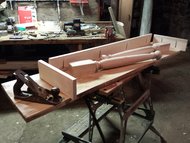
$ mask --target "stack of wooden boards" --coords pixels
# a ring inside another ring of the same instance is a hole
[[[76,99],[78,94],[79,95],[86,91],[91,90],[95,87],[97,87],[102,84],[108,82],[106,78],[103,78],[105,74],[106,76],[110,72],[110,76],[108,80],[115,81],[113,80],[121,77],[128,73],[122,73],[122,70],[116,74],[117,73],[113,74],[112,72],[120,69],[127,70],[123,67],[125,67],[133,65],[133,68],[138,68],[139,63],[146,65],[147,62],[153,64],[159,59],[175,53],[179,51],[185,51],[187,44],[187,40],[159,35],[154,35],[152,40],[152,34],[145,35],[116,42],[92,48],[63,55],[61,55],[49,58],[49,64],[41,60],[38,61],[38,66],[39,70],[40,78],[48,83],[53,86],[60,88],[61,92],[67,95],[72,99]],[[99,81],[96,86],[95,80]],[[95,84],[95,85],[87,87],[90,84]],[[102,78],[102,83],[100,79],[101,79]]]

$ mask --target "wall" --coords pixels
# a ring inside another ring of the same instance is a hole
[[[70,21],[74,18],[80,18],[85,21],[94,21],[99,20],[99,12],[100,14],[99,4],[97,0],[89,0],[89,4],[84,5],[83,9],[84,13],[84,17],[82,14],[81,16],[80,7],[77,5],[72,5],[68,2],[59,2],[60,6],[60,10],[61,18],[62,21]],[[48,0],[52,2],[37,2],[37,17],[40,22],[40,20],[45,21],[57,21],[58,19],[57,5],[56,1],[54,1]],[[6,12],[8,16],[13,16],[17,18],[17,7],[20,5],[34,5],[34,3],[32,2],[13,2],[13,4],[14,10],[11,10],[9,5],[7,6],[9,6],[6,10]]]
[[[152,32],[155,33],[172,36],[177,37],[185,38],[190,40],[190,0],[154,0],[153,14],[152,27]]]

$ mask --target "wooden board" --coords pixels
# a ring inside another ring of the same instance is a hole
[[[152,34],[147,34],[145,35],[144,35],[128,39],[127,42],[127,50],[129,50],[135,48],[146,46],[150,45],[152,36]]]
[[[127,44],[127,40],[124,40],[120,41],[104,45],[100,46],[101,51],[101,55],[107,55],[112,54],[123,51],[126,49]]]
[[[100,48],[98,47],[94,48],[93,48],[80,51],[67,54],[57,56],[53,57],[50,57],[49,60],[49,64],[50,64],[60,69],[66,68],[69,67],[69,63],[72,62],[80,60],[85,60],[90,59],[95,60],[99,59],[100,55]]]
[[[77,98],[81,98],[80,97],[94,92],[101,88],[105,87],[106,86],[114,83],[125,78],[132,76],[135,74],[139,73],[144,69],[150,66],[155,63],[152,61],[147,61],[147,62],[136,64],[128,66],[112,69],[108,70],[104,70],[100,72],[98,72],[92,75],[85,75],[87,76],[80,78],[80,76],[77,80]]]
[[[73,75],[75,77],[79,76],[84,75],[84,76],[88,74],[93,74],[98,70],[97,67],[97,62],[90,59],[91,60],[84,60],[75,62],[71,62],[70,65],[71,75]]]
[[[74,99],[76,96],[76,78],[75,78],[72,76],[49,64],[44,61],[40,60],[38,62],[38,66],[40,77],[41,79],[45,81],[51,85],[59,88],[61,92],[65,94],[72,99]]]
[[[166,43],[170,43],[171,47],[170,45],[170,50],[173,51],[177,52],[180,51],[186,51],[188,40],[186,39],[178,38],[167,36],[160,35],[156,34],[154,34],[154,36],[153,41],[156,42]]]
[[[26,70],[31,69],[29,70],[36,69],[38,68],[37,63],[36,61],[3,61],[1,62],[0,60],[0,70],[14,70],[19,69]]]

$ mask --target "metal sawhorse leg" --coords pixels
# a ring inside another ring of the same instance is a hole
[[[92,143],[89,141],[87,141],[80,138],[72,135],[65,132],[62,132],[63,137],[61,141],[58,142],[61,143],[68,143],[69,141],[73,141],[75,143]]]
[[[142,118],[148,121],[149,123],[146,127],[144,131],[137,141],[137,143],[139,143],[149,129],[161,138],[161,143],[167,143],[164,139],[160,134],[154,127],[153,125],[155,113],[150,95],[151,77],[150,77],[153,71],[155,67],[151,68],[147,70],[136,75],[137,78],[138,76],[138,81],[142,91],[142,93],[135,101],[130,104],[128,102],[127,96],[123,88],[124,83],[127,82],[136,76],[134,76],[131,78],[125,79],[119,84],[115,84],[115,87],[111,86],[111,89],[106,87],[101,90],[101,93],[104,92],[102,96],[102,94],[97,94],[96,99],[100,102],[106,102],[106,103],[114,105],[118,110],[120,117],[121,122],[120,125],[120,136],[119,143],[124,143],[125,141],[126,132],[127,124],[129,117],[132,115]],[[141,114],[134,111],[139,110],[140,110],[144,112],[144,114]],[[140,104],[141,105],[145,106],[140,108]],[[108,94],[109,94],[109,96],[105,96],[105,94]],[[106,93],[106,89],[107,90],[109,91]],[[117,98],[120,97],[120,99]]]
[[[126,130],[127,126],[127,122],[130,116],[133,115],[144,119],[148,121],[149,121],[149,123],[142,134],[137,141],[137,143],[139,143],[142,139],[146,133],[149,129],[161,138],[161,143],[166,143],[166,142],[162,136],[160,134],[154,127],[153,125],[155,113],[152,102],[150,94],[151,79],[150,78],[152,77],[150,77],[152,73],[149,74],[149,75],[141,73],[142,74],[138,74],[138,80],[141,87],[143,91],[143,93],[136,101],[131,104],[127,104],[127,98],[126,101],[122,107],[120,107],[119,112],[121,121],[120,138],[120,143],[124,143],[125,141]],[[144,112],[144,114],[141,114],[134,111],[139,110],[140,110]],[[140,105],[142,105],[145,107],[141,108],[140,109]],[[148,71],[150,72],[149,69]],[[123,95],[126,96],[128,95]],[[125,92],[124,90],[123,92]]]
[[[106,143],[106,141],[103,133],[100,127],[99,122],[105,116],[112,110],[116,108],[120,116],[120,134],[119,143],[125,143],[125,139],[126,133],[127,123],[130,116],[133,115],[143,119],[147,120],[149,124],[146,127],[144,131],[137,141],[137,143],[141,143],[140,142],[146,133],[149,129],[161,138],[161,143],[167,143],[164,139],[160,134],[154,127],[153,125],[155,113],[150,95],[150,88],[151,82],[150,75],[145,74],[141,73],[122,80],[117,83],[107,87],[101,89],[97,92],[95,94],[84,97],[85,101],[86,104],[89,110],[89,120],[88,124],[89,124],[88,128],[89,134],[89,142],[92,142],[93,133],[93,129],[95,125],[102,139],[102,143]],[[125,83],[129,81],[134,77],[138,77],[139,84],[143,92],[138,97],[135,101],[129,104],[126,92],[125,93],[124,87]],[[99,107],[100,108],[105,103],[113,106],[106,111],[100,116],[102,117],[97,117],[96,113]],[[135,112],[138,110],[142,110],[144,114],[142,114]],[[65,135],[69,137],[69,138],[74,136],[67,134]],[[141,108],[140,105],[144,105]],[[78,139],[80,140],[80,138],[76,137]],[[81,142],[77,142],[75,143],[79,143]]]

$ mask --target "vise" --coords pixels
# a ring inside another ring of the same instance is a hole
[[[85,23],[83,22],[81,22],[81,20],[77,18],[76,19],[72,19],[74,20],[70,22],[64,22],[64,25],[63,30],[66,32],[67,36],[84,36],[85,35],[85,31],[83,30],[81,30],[81,23]]]

